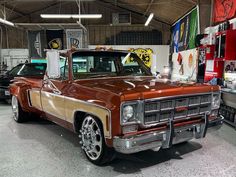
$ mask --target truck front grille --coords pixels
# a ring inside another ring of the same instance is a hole
[[[167,121],[171,118],[176,119],[184,118],[192,116],[203,115],[201,114],[209,113],[211,110],[211,99],[212,95],[210,94],[203,94],[205,95],[189,96],[178,97],[171,99],[147,100],[145,102],[144,111],[145,109],[144,120],[144,124],[151,124],[160,122]]]

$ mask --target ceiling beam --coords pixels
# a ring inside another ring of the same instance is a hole
[[[132,12],[132,13],[137,15],[142,16],[144,15],[143,12],[142,12],[138,10],[136,9],[138,8],[133,8],[128,4],[122,3],[122,5],[118,3],[117,4],[112,1],[112,2],[105,0],[100,0],[97,2],[102,3],[102,2],[104,3],[113,4],[111,5],[116,6],[120,8],[121,9],[122,9]],[[157,22],[159,22],[166,25],[170,26],[171,24],[167,22],[165,22],[155,17],[152,19],[155,20]]]
[[[70,2],[64,2],[62,3],[57,1],[56,3],[51,4],[44,7],[31,12],[20,17],[17,17],[9,20],[13,21],[24,17],[28,17],[39,12],[44,11],[49,9],[54,8],[59,5],[63,5],[68,3]]]
[[[145,11],[144,14],[144,15],[148,15],[146,14],[148,13],[150,9],[152,4],[153,4],[154,0],[151,0],[149,4],[148,5],[148,6]]]
[[[17,2],[75,2],[75,0],[4,0],[0,2],[0,4],[8,3]],[[87,2],[94,1],[96,0],[79,0],[82,2]]]
[[[18,15],[22,16],[27,15],[14,7],[11,6],[7,4],[2,4],[4,5],[0,5],[3,9],[5,8],[7,10],[11,13],[12,12],[16,13]]]

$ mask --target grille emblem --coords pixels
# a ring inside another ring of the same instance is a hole
[[[188,107],[179,107],[174,109],[176,110],[174,111],[178,112],[187,111],[188,109]]]

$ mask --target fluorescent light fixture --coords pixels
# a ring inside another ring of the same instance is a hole
[[[83,18],[88,18],[86,19],[91,18],[101,18],[102,16],[102,14],[41,14],[41,16],[40,14],[41,18],[62,18],[66,19],[73,18],[77,19],[78,17],[78,19]]]
[[[102,18],[102,14],[81,14],[79,15],[72,15],[72,18]]]
[[[151,13],[148,18],[146,22],[145,21],[145,26],[148,26],[154,15],[155,14]]]
[[[1,17],[0,19],[0,23],[2,23],[10,26],[14,26],[14,23],[11,22],[3,19]]]
[[[41,18],[71,18],[71,15],[69,14],[41,14],[41,16],[40,14]]]

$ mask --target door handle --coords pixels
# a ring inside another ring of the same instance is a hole
[[[46,80],[44,80],[42,81],[43,85],[45,85],[49,84],[49,82],[47,78]]]
[[[57,89],[52,89],[53,93],[58,94],[56,95],[61,95],[61,91],[60,91]]]

